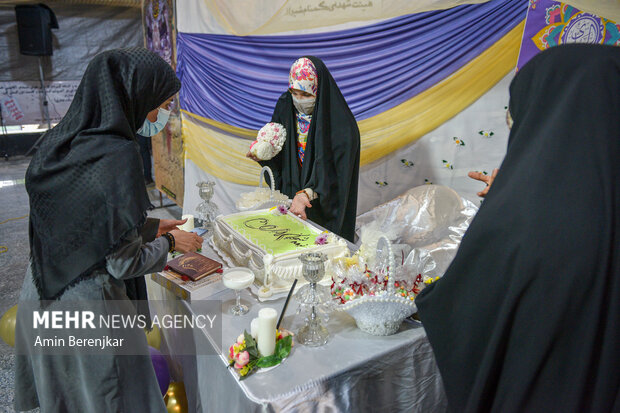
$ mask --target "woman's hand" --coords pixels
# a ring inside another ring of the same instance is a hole
[[[157,235],[157,237],[158,237],[167,232],[171,232],[173,230],[177,229],[177,226],[184,225],[187,221],[187,219],[182,220],[160,219],[159,224]]]
[[[302,193],[296,194],[289,209],[289,211],[304,220],[308,219],[307,218],[305,210],[307,208],[311,208],[312,206],[310,202],[306,193],[304,192],[300,192]]]
[[[175,250],[181,253],[193,252],[201,248],[203,242],[203,238],[192,232],[188,232],[177,229],[169,231],[174,238],[175,242]]]
[[[257,162],[258,162],[261,160],[258,158],[249,151],[248,151],[246,155],[246,157],[247,157]]]
[[[481,197],[485,197],[498,173],[499,169],[495,168],[490,176],[477,172],[472,171],[468,173],[469,177],[486,183],[487,186],[481,191],[476,194]]]

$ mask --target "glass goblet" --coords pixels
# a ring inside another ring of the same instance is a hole
[[[254,282],[255,276],[253,272],[250,269],[242,267],[235,267],[225,270],[222,276],[222,281],[225,287],[235,290],[236,296],[236,304],[230,309],[230,313],[237,316],[246,314],[250,309],[245,305],[241,304],[240,299],[240,295],[242,290],[249,287]]]

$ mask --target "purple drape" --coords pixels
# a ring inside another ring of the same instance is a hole
[[[379,114],[407,100],[444,79],[484,51],[524,19],[527,8],[528,0],[495,0],[478,5],[465,5],[445,10],[419,13],[391,19],[377,24],[349,30],[305,35],[279,36],[240,36],[179,33],[177,40],[178,60],[177,73],[183,84],[180,94],[182,108],[202,116],[228,124],[257,130],[269,121],[277,98],[288,87],[288,72],[293,60],[304,55],[313,55],[321,58],[326,64],[342,91],[356,119],[360,120]]]

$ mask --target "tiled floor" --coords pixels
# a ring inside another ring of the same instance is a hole
[[[27,265],[29,254],[28,231],[28,215],[29,211],[28,198],[24,184],[24,176],[31,158],[16,157],[8,160],[0,160],[0,316],[17,302]],[[0,340],[0,412],[12,412],[13,396],[13,349]],[[151,201],[156,208],[149,212],[149,216],[160,218],[171,218],[180,219],[182,212],[181,208],[177,206],[164,196],[162,200],[164,207],[160,207],[160,199],[158,189],[150,188],[149,193]]]

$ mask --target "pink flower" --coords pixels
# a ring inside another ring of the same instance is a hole
[[[246,364],[248,364],[250,357],[248,351],[242,351],[244,352],[240,352],[237,356],[236,362],[234,366],[235,368],[239,369],[243,368]]]
[[[239,345],[243,344],[245,339],[244,334],[240,334],[237,339],[237,344],[239,344]]]
[[[323,233],[316,237],[315,242],[316,245],[323,245],[327,243],[327,234]]]
[[[232,344],[229,349],[229,358],[232,359],[230,360],[235,359],[235,354],[234,349]]]
[[[279,205],[278,204],[277,209],[279,213],[284,215],[288,213],[288,208],[284,205]]]

